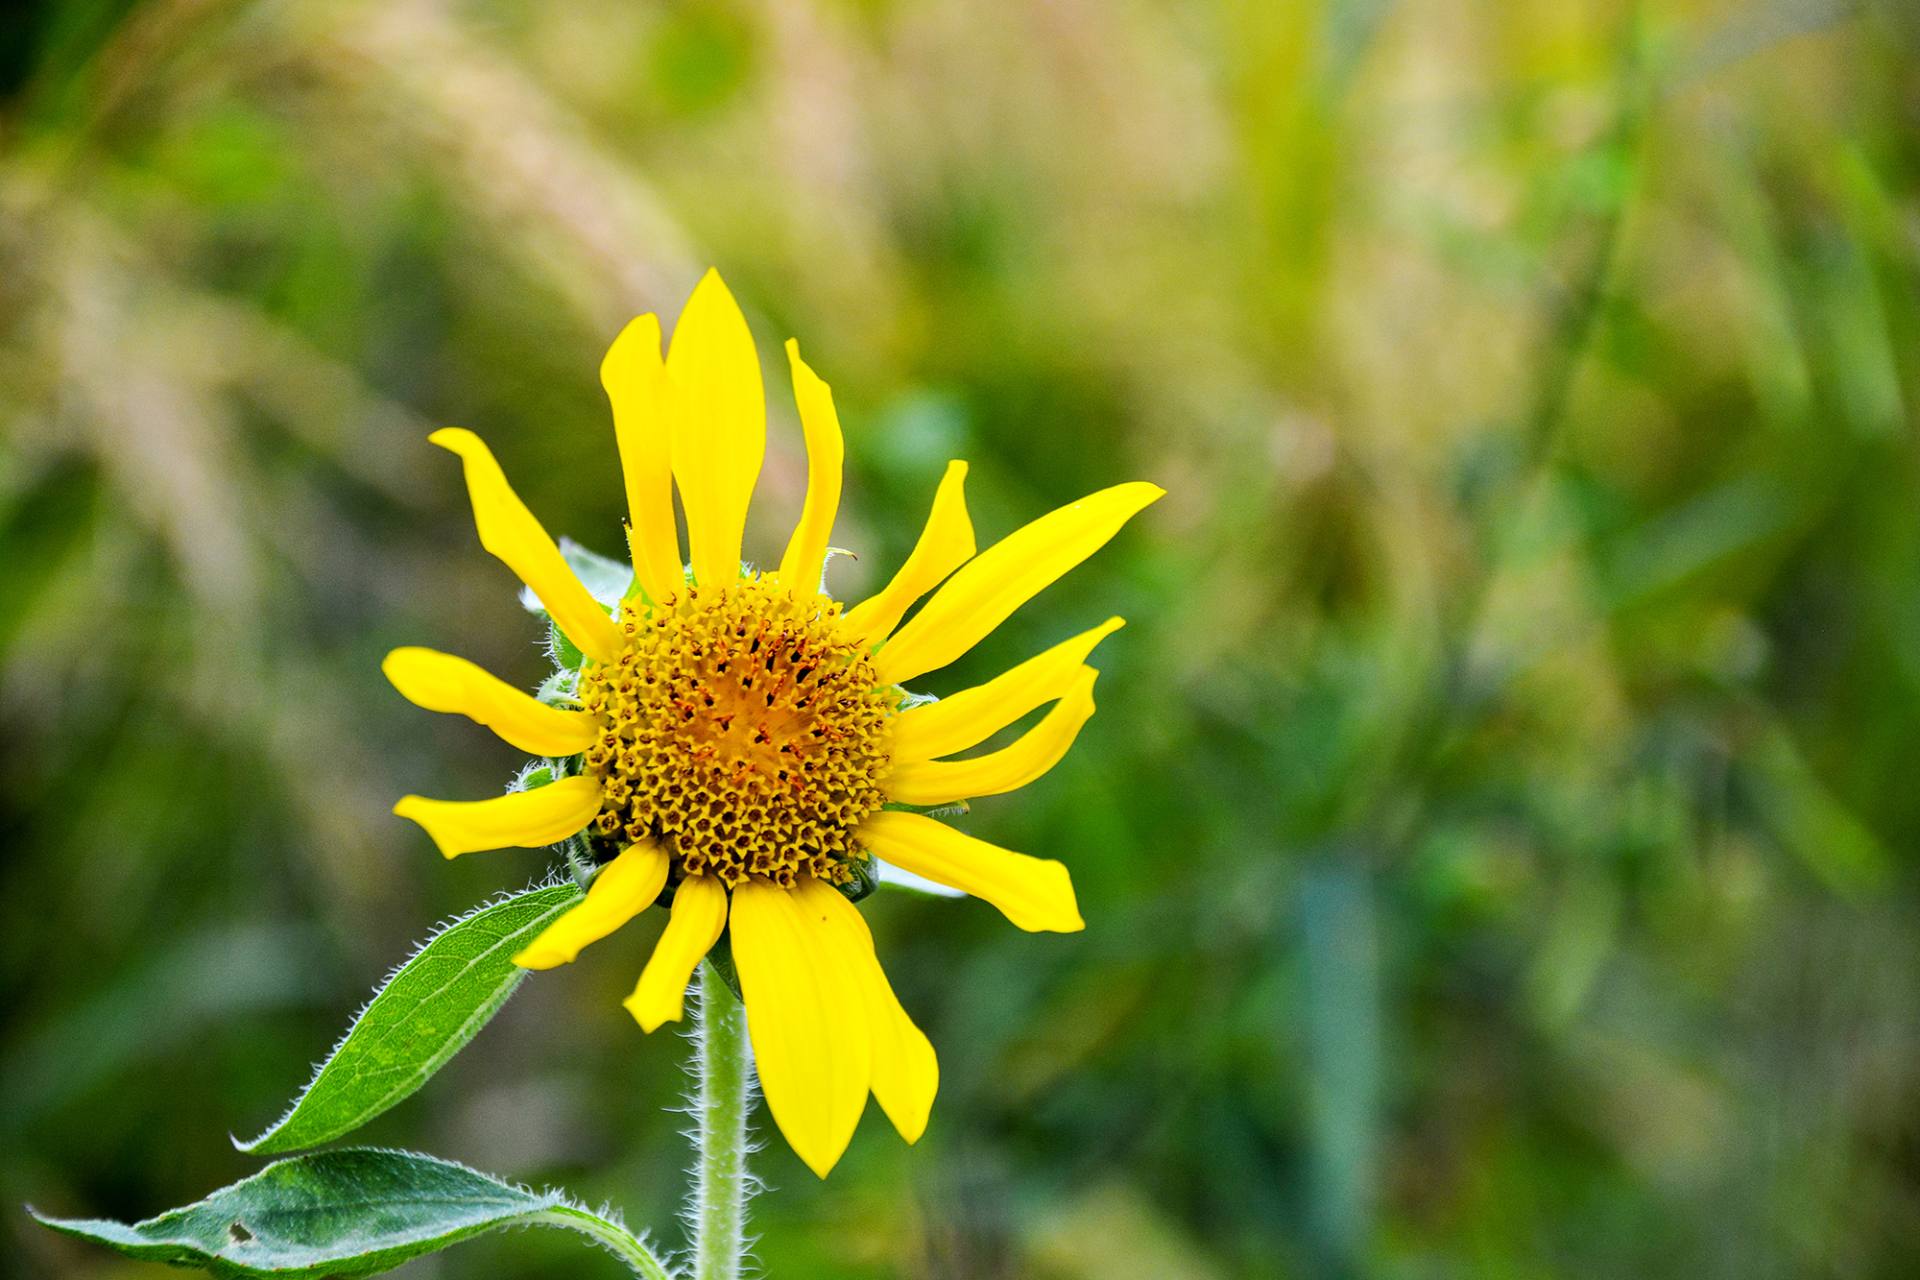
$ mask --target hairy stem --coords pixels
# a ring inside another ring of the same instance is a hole
[[[696,1168],[692,1199],[695,1280],[739,1280],[745,1253],[745,1204],[748,1192],[747,1153],[747,1119],[751,1098],[751,1053],[747,1037],[744,1009],[710,961],[701,964],[695,1020],[695,1064]]]

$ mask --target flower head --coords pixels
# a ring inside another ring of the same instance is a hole
[[[842,436],[829,389],[786,344],[810,465],[804,510],[776,570],[741,563],[745,519],[765,449],[764,395],[757,356],[743,315],[717,274],[709,271],[686,304],[663,360],[658,319],[642,315],[619,335],[603,363],[629,504],[633,581],[619,601],[595,599],[473,433],[446,428],[430,438],[462,459],[482,544],[523,579],[564,639],[562,675],[528,696],[456,656],[413,647],[394,651],[383,667],[401,694],[426,709],[464,714],[544,762],[527,785],[494,799],[458,802],[406,796],[394,811],[419,823],[446,855],[581,839],[597,867],[585,899],[515,958],[534,970],[561,965],[659,900],[671,902],[668,923],[625,1006],[647,1032],[679,1017],[691,972],[727,931],[764,1092],[776,1123],[808,1166],[824,1177],[847,1146],[870,1091],[907,1142],[923,1132],[938,1082],[934,1051],[894,996],[852,895],[877,859],[990,902],[1023,930],[1073,931],[1084,927],[1065,867],[979,841],[921,811],[1020,788],[1059,761],[1094,710],[1089,654],[1119,618],[1063,641],[989,682],[936,701],[909,696],[904,685],[959,658],[1039,591],[1094,552],[1163,491],[1147,483],[1118,484],[1039,518],[978,555],[964,500],[965,463],[950,462],[917,545],[883,590],[849,609],[824,593],[823,572],[841,485]],[[962,759],[956,757],[1048,703],[1052,708],[1010,746]],[[676,489],[686,518],[690,556],[683,563],[672,505]]]

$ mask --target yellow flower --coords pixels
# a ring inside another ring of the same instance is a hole
[[[405,797],[394,811],[419,823],[447,857],[501,847],[540,847],[580,834],[605,858],[585,898],[515,958],[528,969],[562,965],[670,892],[670,919],[626,1006],[646,1032],[679,1017],[691,973],[727,929],[764,1093],[775,1120],[799,1156],[823,1178],[846,1148],[870,1091],[908,1143],[923,1132],[938,1082],[934,1051],[893,995],[860,912],[839,888],[869,856],[990,902],[1023,930],[1083,929],[1066,868],[972,838],[919,811],[1024,787],[1058,762],[1094,709],[1089,653],[1122,622],[1117,617],[1043,652],[989,682],[938,701],[908,700],[902,686],[959,658],[1034,595],[1094,552],[1164,491],[1148,483],[1119,484],[1047,514],[978,554],[963,494],[965,463],[950,462],[917,545],[883,590],[845,611],[821,584],[841,483],[842,437],[829,388],[786,344],[810,466],[803,512],[776,570],[763,573],[741,562],[744,522],[765,449],[764,395],[758,358],[743,315],[717,274],[709,271],[687,303],[663,361],[659,320],[642,315],[619,334],[602,365],[628,496],[634,584],[614,613],[594,598],[472,432],[441,429],[430,440],[461,457],[482,545],[517,573],[583,658],[572,684],[544,701],[516,690],[465,660],[423,648],[397,649],[383,666],[400,693],[425,709],[463,714],[552,765],[555,781],[472,803]],[[1048,702],[1052,709],[1009,746],[970,758],[953,759]],[[671,502],[676,487],[686,519],[691,564],[683,564]]]

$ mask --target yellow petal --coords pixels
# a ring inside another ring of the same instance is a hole
[[[900,713],[894,723],[890,754],[897,763],[935,759],[973,747],[1038,706],[1062,696],[1078,677],[1080,666],[1100,641],[1125,624],[1116,616],[1105,623],[1050,648],[987,683]]]
[[[1079,731],[1095,710],[1091,691],[1098,672],[1083,666],[1073,686],[1038,724],[1005,748],[974,758],[955,761],[922,761],[899,765],[883,784],[889,800],[916,806],[937,806],[968,798],[999,794],[1020,788],[1043,776],[1067,753]]]
[[[765,1098],[776,1122],[799,1157],[823,1179],[844,1152],[858,1122],[870,1086],[871,1048],[867,1016],[856,973],[850,973],[826,935],[829,919],[816,904],[804,907],[794,893],[756,876],[733,889],[730,938],[748,1015],[748,1026]]]
[[[828,923],[829,940],[840,950],[847,969],[857,975],[872,1039],[871,1091],[902,1137],[911,1145],[923,1134],[938,1086],[938,1064],[931,1044],[901,1007],[878,960],[869,929],[857,908],[829,885],[809,878],[795,888],[803,907],[816,910]]]
[[[879,652],[874,661],[881,683],[896,684],[947,665],[992,631],[1025,602],[1098,550],[1136,513],[1162,496],[1165,490],[1146,482],[1131,482],[1106,489],[1049,513],[1011,534],[964,565]]]
[[[660,601],[683,585],[684,577],[672,502],[671,446],[673,418],[670,391],[660,353],[660,323],[654,314],[645,314],[631,321],[616,338],[603,360],[600,376],[611,404],[628,505],[632,561],[641,585],[651,600]]]
[[[801,517],[793,532],[777,573],[782,583],[806,597],[820,592],[823,564],[841,493],[844,444],[830,389],[801,358],[796,341],[790,339],[786,345],[795,387],[795,394],[808,452],[808,487]]]
[[[583,830],[600,811],[601,793],[599,782],[589,777],[571,777],[528,790],[475,802],[441,801],[409,794],[396,804],[393,813],[419,823],[447,859],[469,852],[511,847],[542,848]]]
[[[648,1034],[667,1021],[678,1021],[683,1015],[684,994],[695,969],[720,936],[727,922],[728,896],[719,879],[706,876],[688,876],[676,890],[669,921],[631,995],[622,1004]]]
[[[558,628],[582,652],[597,662],[610,662],[618,658],[618,632],[606,609],[594,600],[564,560],[553,540],[512,490],[488,447],[469,430],[445,427],[429,435],[429,441],[458,455],[462,460],[481,544],[514,571],[542,602]]]
[[[967,463],[956,460],[950,462],[937,491],[927,523],[906,562],[883,590],[847,612],[842,626],[868,646],[887,638],[911,605],[974,555],[977,543],[965,503],[964,490]]]
[[[582,753],[599,734],[598,722],[589,713],[555,708],[509,685],[468,660],[428,648],[404,647],[392,651],[382,663],[383,672],[403,696],[421,708],[438,712],[460,714],[491,730],[511,745],[537,756],[560,757]]]
[[[739,307],[716,271],[709,270],[691,295],[674,330],[666,362],[677,412],[670,461],[687,519],[692,564],[696,580],[703,585],[729,582],[738,578],[745,520],[765,451],[765,409],[762,377],[751,335]]]
[[[925,815],[899,811],[883,811],[870,816],[859,829],[858,838],[874,855],[923,877],[980,898],[999,908],[1013,924],[1027,931],[1074,932],[1084,928],[1066,867],[1056,861],[1043,860],[1006,850],[957,831]]]
[[[513,958],[513,963],[525,969],[544,970],[572,962],[584,947],[614,932],[656,901],[668,875],[668,855],[650,840],[632,845],[598,871],[584,900],[554,921],[531,943]]]

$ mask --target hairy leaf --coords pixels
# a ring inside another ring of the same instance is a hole
[[[533,889],[488,905],[444,927],[394,972],[359,1015],[284,1116],[254,1140],[235,1143],[242,1151],[271,1154],[315,1146],[348,1133],[415,1092],[489,1021],[526,976],[511,958],[555,918],[581,899],[582,891],[573,883]]]
[[[531,1192],[457,1164],[412,1152],[344,1148],[281,1161],[194,1204],[133,1225],[106,1220],[35,1219],[58,1232],[98,1243],[132,1258],[205,1268],[223,1277],[273,1276],[283,1278],[371,1275],[483,1233],[510,1226],[547,1225],[580,1230],[619,1255],[640,1274],[650,1274],[646,1248],[617,1223],[582,1209],[554,1191]]]

